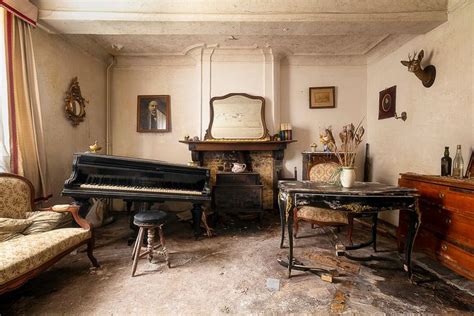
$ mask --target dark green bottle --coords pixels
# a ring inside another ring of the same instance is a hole
[[[452,160],[449,156],[449,148],[447,145],[445,148],[444,155],[441,159],[441,176],[450,176],[451,174],[451,170]]]

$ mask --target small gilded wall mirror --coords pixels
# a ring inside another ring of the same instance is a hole
[[[79,83],[77,77],[74,77],[71,82],[68,91],[66,92],[65,103],[65,110],[66,116],[71,122],[73,126],[77,126],[81,122],[83,121],[86,114],[85,109],[85,104],[89,102],[82,97],[80,88]]]

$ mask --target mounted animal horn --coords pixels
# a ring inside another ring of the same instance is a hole
[[[408,57],[408,61],[401,61],[402,65],[407,66],[409,72],[413,72],[422,82],[423,86],[427,87],[431,87],[435,80],[436,74],[436,69],[433,65],[429,65],[424,68],[425,69],[421,68],[421,62],[424,56],[424,51],[422,50],[417,54],[415,50],[413,58],[411,56],[409,52]]]

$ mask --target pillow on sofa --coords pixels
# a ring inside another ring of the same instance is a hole
[[[23,231],[24,235],[46,232],[54,229],[61,228],[71,225],[72,218],[71,214],[66,212],[42,211],[36,211],[34,212],[26,212],[27,219],[31,220],[32,224]]]
[[[33,223],[31,219],[20,219],[4,218],[0,218],[0,242],[6,241],[14,238],[22,236],[22,232],[29,226]]]

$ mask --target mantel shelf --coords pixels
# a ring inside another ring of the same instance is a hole
[[[295,142],[297,140],[275,141],[193,141],[179,140],[180,143],[188,144],[189,150],[194,151],[202,152],[203,151],[275,151],[284,150],[288,144]]]

